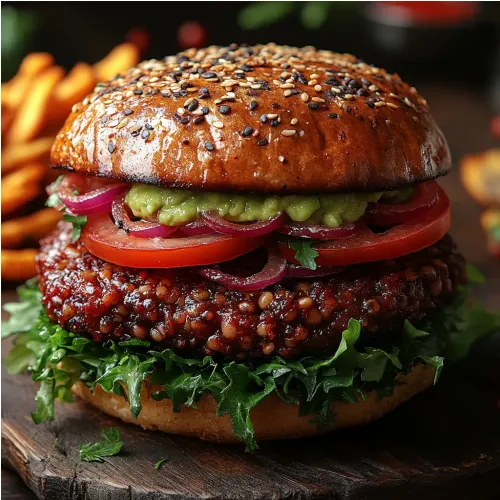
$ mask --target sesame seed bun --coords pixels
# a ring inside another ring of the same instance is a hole
[[[92,175],[169,186],[210,190],[270,192],[305,192],[376,191],[396,188],[444,175],[450,169],[450,154],[445,139],[431,116],[426,101],[397,75],[364,63],[350,55],[318,50],[311,47],[298,48],[269,44],[251,47],[245,46],[214,47],[198,50],[192,49],[159,61],[146,61],[110,81],[98,85],[92,94],[76,105],[55,141],[51,156],[52,165]]]
[[[354,403],[332,402],[331,407],[335,416],[332,422],[321,428],[311,422],[313,416],[298,416],[298,405],[287,405],[274,393],[268,396],[250,413],[257,440],[287,439],[312,436],[336,429],[366,424],[385,415],[418,393],[433,385],[434,369],[420,364],[413,367],[409,373],[396,377],[399,384],[395,386],[392,394],[378,401],[377,393],[368,393],[365,399]],[[160,387],[144,383],[141,394],[142,410],[137,419],[131,415],[128,402],[122,397],[104,392],[98,385],[93,393],[82,383],[77,383],[72,390],[82,399],[109,415],[150,430],[158,430],[174,434],[197,437],[207,441],[222,442],[239,442],[238,438],[233,434],[229,416],[216,417],[217,403],[211,395],[204,395],[198,403],[198,409],[182,407],[180,412],[173,412],[171,400],[154,401],[150,395]]]

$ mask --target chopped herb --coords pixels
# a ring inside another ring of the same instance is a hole
[[[93,462],[103,462],[105,457],[117,455],[121,450],[124,443],[120,439],[120,434],[117,428],[112,427],[107,429],[102,429],[103,440],[97,442],[92,444],[90,443],[79,446],[80,454],[80,458],[82,461]]]
[[[288,242],[288,246],[296,251],[295,258],[302,266],[312,270],[316,270],[317,266],[315,259],[319,254],[316,250],[312,248],[312,242],[304,240],[291,240]]]
[[[78,240],[80,236],[82,228],[84,227],[87,221],[87,216],[80,216],[74,215],[66,214],[63,216],[63,220],[72,223],[73,227],[72,232],[72,243]]]
[[[466,269],[467,277],[470,283],[473,283],[482,284],[485,282],[485,278],[483,274],[481,273],[477,267],[471,264],[467,264]]]
[[[163,464],[169,460],[169,457],[167,456],[162,458],[161,458],[154,466],[156,470],[159,470]]]
[[[62,211],[66,208],[65,207],[58,195],[55,193],[51,193],[53,194],[50,194],[45,203],[46,206],[49,207],[55,208]]]

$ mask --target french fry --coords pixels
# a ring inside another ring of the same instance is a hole
[[[25,164],[34,162],[47,163],[54,137],[42,137],[26,143],[18,144],[13,144],[5,147],[2,152],[2,156],[1,169],[3,175],[22,166]]]
[[[38,196],[42,190],[41,182],[44,177],[46,169],[42,164],[34,163],[14,171],[2,178],[2,188],[1,211],[2,215],[10,214]]]
[[[119,73],[135,65],[139,62],[140,55],[139,50],[136,46],[130,43],[124,43],[117,46],[104,58],[93,66],[98,81],[110,80]]]
[[[6,134],[14,118],[15,113],[14,112],[13,108],[4,104],[2,104],[1,109],[1,131],[2,137]]]
[[[2,85],[2,104],[5,104],[12,109],[16,110],[23,100],[28,90],[36,76],[40,74],[54,64],[54,60],[53,56],[47,53],[36,52],[29,54],[24,58],[16,75],[12,80]]]
[[[85,63],[77,63],[64,79],[58,83],[54,90],[53,97],[53,111],[50,117],[50,122],[59,122],[59,126],[64,121],[70,112],[73,105],[80,101],[94,89],[96,82],[93,67]]]
[[[1,242],[2,248],[18,248],[28,241],[37,241],[45,236],[54,229],[61,217],[61,212],[51,208],[45,208],[27,216],[7,221],[1,224]]]
[[[26,97],[21,103],[11,126],[7,134],[5,143],[12,144],[27,142],[36,137],[44,126],[48,111],[50,101],[50,97],[55,87],[62,79],[64,75],[64,71],[61,67],[53,66],[45,71],[34,80]]]
[[[38,252],[36,249],[12,250],[4,249],[1,253],[1,261],[2,265],[1,272],[2,279],[14,281],[24,281],[36,274],[34,259]]]

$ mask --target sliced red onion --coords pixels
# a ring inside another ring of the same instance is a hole
[[[346,266],[333,267],[329,266],[323,267],[319,267],[314,270],[288,263],[286,277],[297,278],[305,278],[322,277],[342,272],[346,269]]]
[[[248,277],[240,277],[223,272],[216,268],[203,268],[197,271],[201,276],[226,286],[229,290],[245,291],[262,289],[280,281],[286,275],[287,265],[287,261],[280,252],[273,248],[268,248],[268,261],[261,271]]]
[[[98,184],[103,186],[89,191],[86,191],[88,187],[96,184],[96,180],[89,180],[84,176],[76,174],[69,174],[64,176],[62,182],[55,189],[51,186],[48,190],[50,192],[55,192],[66,207],[72,214],[79,215],[84,215],[109,212],[113,201],[116,196],[128,188],[128,185],[123,183],[119,184],[114,183],[110,184],[102,180],[98,180]],[[73,194],[75,188],[84,194]]]
[[[266,234],[276,230],[283,225],[287,217],[285,213],[276,216],[268,220],[251,223],[237,223],[229,221],[212,212],[202,212],[201,217],[204,222],[215,231],[222,234],[226,234],[234,236],[247,237],[254,237]]]
[[[278,232],[291,236],[321,240],[329,240],[345,238],[352,236],[356,230],[358,223],[346,223],[336,228],[330,228],[326,226],[312,224],[293,222],[288,222],[279,228],[278,227]]]
[[[436,204],[439,200],[439,195],[438,184],[434,181],[429,181],[416,185],[410,200],[405,203],[388,203],[380,202],[368,204],[364,218],[367,223],[376,226],[387,227],[405,223],[416,219],[421,216]]]
[[[122,196],[112,202],[112,215],[116,225],[123,229],[128,233],[134,236],[144,238],[167,237],[176,231],[177,227],[172,227],[160,224],[156,222],[142,221],[132,221],[130,218],[124,205],[124,200]]]
[[[210,234],[214,234],[214,230],[210,227],[202,220],[198,220],[179,227],[177,233],[181,236],[198,236]]]

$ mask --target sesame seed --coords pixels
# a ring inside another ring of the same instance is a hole
[[[251,111],[255,110],[258,106],[258,102],[254,100],[252,100],[249,104],[249,108]]]
[[[257,144],[259,145],[257,146],[267,146],[269,143],[268,139],[264,138],[262,139],[260,139]]]
[[[320,75],[315,73],[311,74],[310,77],[311,81],[312,79],[316,79],[319,78]]]
[[[207,107],[202,107],[201,110],[204,115],[208,114],[209,112],[209,108]]]
[[[267,118],[271,120],[272,119],[274,119],[278,117],[278,114],[273,113],[269,113],[268,115],[267,113]]]
[[[307,105],[311,110],[315,110],[318,109],[319,105],[317,102],[311,102]]]
[[[341,94],[342,92],[340,88],[336,87],[332,87],[332,91],[337,94]]]
[[[287,129],[289,130],[283,130],[281,133],[281,135],[286,136],[291,136],[295,135],[297,131],[292,129]]]
[[[345,94],[344,98],[347,100],[351,100],[354,99],[355,96],[352,94]]]
[[[287,89],[288,90],[285,90],[283,94],[285,96],[283,97],[287,97],[291,96],[291,90]]]
[[[190,98],[192,99],[190,103],[187,105],[187,109],[192,112],[196,110],[198,106],[198,101],[194,98]]]
[[[193,124],[198,124],[202,123],[205,119],[203,115],[199,116],[196,116],[193,120]]]
[[[149,130],[145,129],[141,131],[141,137],[145,140],[147,140],[149,137],[151,133]]]
[[[266,114],[262,114],[259,119],[262,123],[265,123],[267,120],[267,116]]]
[[[274,127],[278,126],[280,122],[280,118],[279,117],[270,121],[270,126]]]
[[[285,157],[283,156],[279,156],[278,159],[281,163],[284,163],[285,161]]]
[[[118,129],[120,129],[124,127],[128,124],[129,120],[129,118],[125,118],[127,117],[123,118],[117,126]]]
[[[229,114],[231,111],[231,107],[227,105],[221,105],[219,108],[219,112],[224,115]]]
[[[327,118],[336,119],[340,116],[336,113],[330,113],[327,116],[329,117]]]
[[[309,95],[306,93],[302,93],[301,96],[302,101],[307,102],[309,99]]]
[[[371,92],[375,92],[379,89],[378,88],[377,86],[372,84],[372,86],[371,84],[368,88]]]
[[[379,102],[375,102],[374,105],[377,107],[381,107],[387,104],[383,101],[377,101]]]
[[[283,83],[285,84],[281,84],[280,87],[282,89],[291,89],[295,87],[296,86],[292,83]]]
[[[108,124],[109,127],[115,127],[119,124],[119,120],[115,119],[115,120],[110,121]]]
[[[111,140],[108,144],[108,150],[110,154],[111,152],[111,154],[115,151],[116,147],[115,143],[112,141]]]
[[[248,126],[242,130],[241,135],[244,137],[248,137],[252,135],[254,131],[254,130],[252,127]]]
[[[298,119],[297,118],[293,118],[290,123],[292,124],[290,125],[296,125],[298,123]]]
[[[387,101],[386,106],[389,107],[393,109],[397,109],[400,107],[395,104],[390,102],[388,102]]]
[[[318,103],[323,103],[326,101],[322,98],[318,97],[312,97],[311,100]]]
[[[211,124],[215,127],[221,129],[225,126],[224,125],[222,122],[218,121],[215,121]]]
[[[214,144],[209,141],[206,141],[204,144],[205,149],[208,151],[213,151],[215,148]]]
[[[317,92],[321,92],[322,90],[322,89],[321,85],[318,84],[314,86],[314,90]]]
[[[125,109],[123,113],[124,113],[125,116],[128,116],[134,113],[133,110],[129,109]]]

